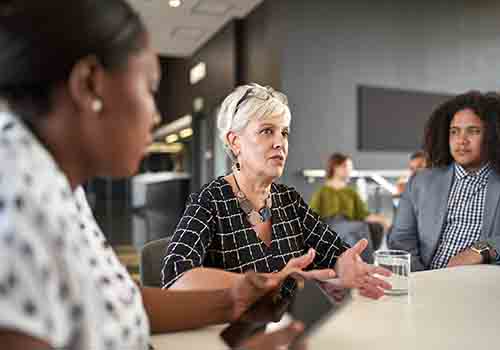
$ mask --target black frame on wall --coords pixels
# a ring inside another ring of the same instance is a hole
[[[453,94],[429,92],[363,85],[357,85],[357,146],[359,151],[391,151],[412,152],[422,147],[425,123],[434,109],[442,103],[454,96]]]

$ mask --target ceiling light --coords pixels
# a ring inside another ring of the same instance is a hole
[[[181,0],[169,0],[169,6],[175,8],[176,8],[178,7],[182,5]]]
[[[193,131],[192,128],[188,128],[181,130],[179,133],[181,138],[187,138],[193,135]]]
[[[192,68],[191,68],[189,73],[190,77],[190,83],[193,85],[204,79],[207,73],[206,64],[203,62],[201,62],[197,64]]]
[[[173,143],[177,141],[178,141],[179,138],[177,134],[172,134],[168,135],[165,139],[166,143]]]
[[[166,144],[157,142],[150,145],[147,149],[148,153],[173,153],[173,154],[181,152],[184,148],[184,146],[182,143],[178,143]]]

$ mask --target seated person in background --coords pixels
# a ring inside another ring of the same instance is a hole
[[[223,102],[218,117],[218,126],[220,138],[227,147],[228,154],[234,162],[232,173],[215,179],[190,196],[184,213],[167,248],[162,274],[165,288],[183,289],[231,287],[240,277],[242,272],[249,270],[266,273],[283,273],[296,266],[296,258],[308,252],[314,257],[311,267],[318,270],[307,271],[307,276],[318,279],[330,279],[335,273],[345,286],[359,288],[364,295],[377,298],[383,295],[383,289],[389,285],[372,275],[376,271],[387,272],[364,263],[358,258],[368,242],[363,241],[351,248],[313,212],[294,189],[275,182],[282,174],[287,158],[291,116],[285,95],[270,88],[254,84],[237,87]],[[205,269],[212,266],[219,269]]]
[[[3,2],[0,6],[0,185],[0,345],[2,349],[147,350],[151,332],[165,332],[234,320],[260,296],[277,287],[284,275],[263,276],[253,273],[243,275],[230,290],[181,292],[138,287],[118,260],[98,226],[87,203],[81,185],[94,176],[124,177],[134,173],[152,138],[152,127],[158,119],[153,96],[160,77],[157,57],[150,45],[149,35],[140,18],[124,0],[49,0],[43,1],[18,0]],[[276,350],[299,332],[296,325],[281,332],[257,336],[244,348]],[[297,259],[304,265],[311,261],[308,256]]]
[[[404,192],[405,186],[409,178],[413,176],[419,171],[427,167],[427,159],[424,151],[419,150],[411,154],[409,158],[408,168],[409,172],[408,176],[403,176],[398,179],[397,184],[397,191],[396,196],[400,196]]]
[[[373,250],[378,248],[382,240],[383,236],[389,225],[387,221],[382,215],[372,214],[369,212],[366,205],[356,191],[348,185],[352,170],[352,161],[348,156],[340,153],[333,153],[328,162],[326,180],[324,184],[313,195],[309,204],[312,209],[324,220],[335,227],[335,229],[348,243],[352,244],[363,238],[370,238],[368,249],[365,250],[363,257],[366,261],[371,262]]]
[[[429,118],[425,131],[425,151],[428,156],[430,168],[420,172],[410,179],[400,201],[393,228],[388,237],[389,248],[408,250],[412,256],[412,270],[434,269],[462,265],[489,263],[499,263],[497,250],[500,243],[500,172],[499,139],[495,129],[498,122],[500,108],[497,95],[486,95],[472,91],[449,100],[437,108]]]

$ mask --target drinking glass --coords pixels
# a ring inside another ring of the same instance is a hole
[[[410,281],[409,279],[411,256],[409,252],[401,250],[382,250],[374,252],[374,264],[384,268],[392,272],[391,277],[381,277],[392,285],[392,289],[385,290],[385,295],[406,295],[409,291]]]

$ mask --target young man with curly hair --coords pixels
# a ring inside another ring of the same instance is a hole
[[[497,250],[500,246],[500,148],[497,127],[500,116],[500,104],[498,94],[482,94],[474,90],[456,97],[439,106],[432,114],[427,123],[425,133],[425,151],[429,158],[430,168],[420,172],[410,179],[402,196],[393,228],[388,238],[389,248],[408,250],[412,255],[412,271],[485,263],[500,263]]]

